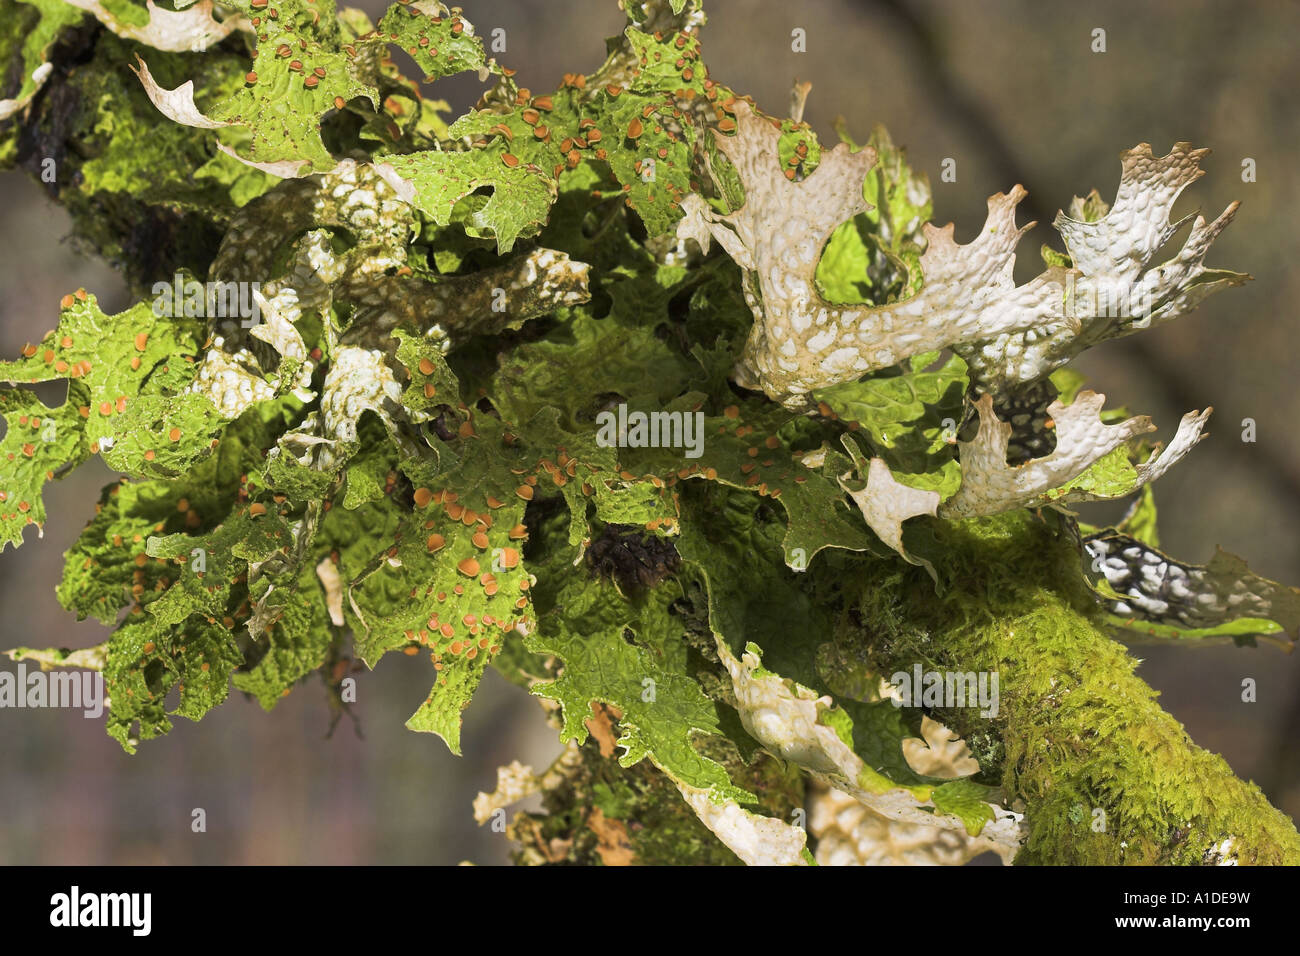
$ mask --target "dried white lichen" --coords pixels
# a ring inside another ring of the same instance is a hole
[[[822,717],[834,706],[833,700],[776,675],[761,670],[761,661],[752,646],[738,660],[720,640],[718,654],[730,675],[742,723],[748,732],[773,754],[797,764],[824,783],[843,792],[890,821],[953,832],[971,840],[961,820],[935,811],[933,801],[918,795],[918,789],[893,785],[871,769]],[[990,842],[1008,859],[1020,848],[1022,815],[994,804],[988,804],[994,818],[984,826],[979,839]]]
[[[326,436],[341,442],[356,442],[358,424],[364,411],[373,411],[383,419],[390,420],[402,410],[402,387],[397,381],[382,352],[345,345],[336,351],[322,388],[320,410]]]
[[[717,801],[710,790],[699,789],[676,781],[678,788],[686,802],[706,826],[747,865],[778,866],[808,866],[805,850],[807,835],[804,830],[777,819],[749,812],[733,800]]]
[[[275,387],[266,380],[260,372],[244,364],[245,355],[228,354],[218,346],[207,351],[199,362],[195,378],[186,391],[207,395],[224,418],[232,420],[253,404],[271,399],[275,394]]]
[[[967,743],[942,724],[927,716],[923,716],[921,726],[922,738],[908,738],[903,743],[904,755],[912,769],[923,775],[948,779],[973,775],[979,771],[979,765],[973,756]],[[901,699],[901,693],[886,681],[881,682],[889,691],[881,696],[895,696]]]
[[[1007,864],[1014,858],[1015,848],[957,830],[890,819],[842,791],[815,780],[809,785],[809,832],[816,840],[815,860],[821,865],[846,866],[897,865],[961,865],[985,852],[994,852]],[[922,717],[922,739],[912,738],[903,741],[903,753],[913,771],[927,776],[950,779],[977,774],[979,767],[966,742],[929,716]],[[882,679],[880,689],[881,698],[900,697],[898,689]]]
[[[885,817],[848,794],[823,784],[815,786],[809,804],[809,831],[816,840],[815,859],[819,865],[842,866],[947,866],[962,865],[985,852],[995,852],[1009,863],[1013,851],[982,837],[972,838],[962,832],[923,824],[903,822]]]
[[[540,791],[542,787],[541,778],[533,771],[532,767],[515,760],[508,765],[497,768],[497,785],[492,793],[480,792],[473,801],[473,811],[475,820],[480,826],[490,820],[495,812]]]
[[[1164,450],[1136,468],[1136,482],[1104,493],[1082,488],[1061,489],[1104,456],[1131,439],[1156,428],[1146,416],[1137,416],[1116,424],[1106,424],[1099,418],[1106,396],[1084,390],[1067,406],[1056,400],[1047,409],[1056,431],[1056,448],[1050,453],[1013,466],[1006,461],[1012,426],[999,420],[994,412],[992,396],[984,395],[975,403],[981,424],[973,440],[959,443],[963,482],[957,492],[937,509],[943,518],[962,518],[987,515],[1054,502],[1058,504],[1126,495],[1161,475],[1197,443],[1210,410],[1185,414],[1172,443]]]
[[[906,519],[919,515],[935,515],[941,499],[939,492],[913,488],[895,480],[886,463],[881,458],[874,458],[869,462],[866,486],[855,491],[845,484],[843,476],[839,483],[859,507],[867,523],[882,541],[911,563],[925,563],[908,554],[902,543],[902,524]]]
[[[473,811],[476,822],[481,826],[491,819],[496,810],[505,808],[533,794],[559,787],[575,773],[582,764],[581,747],[572,738],[549,767],[540,774],[536,774],[531,767],[516,760],[506,766],[498,767],[496,788],[492,793],[480,792],[473,801]]]
[[[233,125],[229,122],[212,120],[200,111],[194,102],[194,82],[189,80],[172,90],[163,89],[154,79],[145,61],[137,54],[136,58],[138,67],[127,66],[137,75],[148,97],[162,114],[176,123],[194,128],[215,129]]]
[[[997,397],[1019,384],[1038,381],[1090,345],[1169,320],[1190,310],[1211,293],[1249,278],[1237,273],[1205,270],[1203,259],[1212,241],[1235,215],[1235,202],[1212,224],[1197,216],[1185,245],[1172,259],[1152,268],[1153,257],[1185,221],[1170,224],[1171,206],[1184,187],[1202,175],[1198,162],[1206,153],[1179,142],[1167,156],[1156,158],[1145,143],[1123,154],[1123,177],[1114,208],[1092,223],[1058,215],[1056,223],[1074,259],[1073,267],[1053,266],[1026,285],[1017,286],[1012,276],[1017,240],[1033,223],[1017,228],[1014,210],[1027,193],[1019,186],[989,198],[986,223],[975,241],[961,246],[953,240],[953,227],[923,226],[926,247],[920,261],[923,284],[918,294],[899,302],[873,305],[835,305],[822,298],[815,281],[816,267],[834,228],[868,208],[861,187],[877,156],[869,147],[853,153],[845,143],[825,152],[813,173],[799,182],[786,179],[778,159],[779,128],[739,102],[734,136],[717,135],[717,145],[734,167],[744,188],[745,204],[727,215],[714,212],[698,194],[685,198],[678,236],[695,240],[705,249],[715,239],[744,271],[744,291],[756,321],[735,371],[736,382],[797,408],[810,390],[846,382],[924,352],[951,347],[969,363],[974,385]]]
[[[345,623],[342,600],[343,594],[343,582],[338,565],[331,556],[326,556],[316,566],[315,571],[325,592],[327,610],[332,624],[337,627],[343,627]]]
[[[239,15],[228,15],[223,21],[214,19],[214,0],[201,0],[183,10],[173,11],[158,7],[150,0],[145,0],[148,22],[141,27],[119,18],[98,0],[65,0],[68,4],[91,14],[109,30],[118,36],[166,52],[202,52],[238,29],[252,30],[249,22]]]
[[[320,395],[321,413],[310,422],[315,431],[293,436],[303,460],[323,465],[334,459],[322,445],[355,441],[356,419],[365,410],[375,411],[391,428],[402,413],[394,331],[402,329],[429,339],[446,352],[457,335],[492,334],[588,298],[589,267],[553,249],[534,248],[474,274],[435,278],[417,274],[408,260],[410,242],[420,229],[417,213],[368,165],[345,159],[328,173],[285,182],[247,205],[232,221],[210,271],[214,281],[257,283],[261,321],[251,325],[240,317],[215,317],[210,321],[208,349],[191,390],[207,395],[226,418],[234,418],[253,403],[290,390],[308,402],[313,372],[320,360],[331,362]],[[306,312],[321,320],[328,354],[312,358],[296,326]],[[347,237],[347,248],[335,249],[338,236]]]

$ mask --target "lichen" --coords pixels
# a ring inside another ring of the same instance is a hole
[[[845,143],[825,153],[808,178],[790,182],[776,160],[780,129],[740,103],[735,137],[719,136],[717,145],[734,167],[744,188],[745,204],[728,214],[715,213],[700,196],[688,197],[678,234],[707,248],[715,239],[744,271],[746,296],[756,321],[736,369],[738,382],[786,403],[801,404],[809,391],[842,383],[936,349],[951,347],[970,363],[973,381],[985,392],[999,397],[1013,386],[1040,380],[1086,347],[1185,314],[1212,292],[1245,281],[1244,274],[1206,271],[1202,260],[1215,236],[1234,218],[1236,202],[1211,224],[1198,217],[1180,254],[1165,264],[1149,269],[1152,257],[1178,226],[1168,223],[1172,204],[1184,187],[1202,174],[1197,165],[1206,152],[1179,142],[1168,155],[1156,159],[1146,143],[1123,154],[1123,176],[1115,207],[1094,222],[1082,223],[1061,215],[1056,223],[1075,259],[1072,268],[1052,267],[1027,285],[1015,286],[1011,273],[1017,241],[1032,224],[1017,228],[1014,209],[1027,194],[1021,186],[989,198],[987,220],[978,238],[965,246],[953,241],[953,227],[924,226],[926,250],[917,263],[923,284],[914,296],[875,306],[836,305],[823,299],[814,280],[817,264],[836,227],[868,209],[862,186],[878,155],[870,146],[855,152]]]
[[[1197,216],[1174,258],[1156,264],[1178,194],[1199,176],[1203,149],[1127,150],[1113,208],[1094,191],[1055,222],[1066,245],[1028,285],[1012,281],[1022,187],[992,196],[982,233],[964,246],[932,223],[932,192],[884,129],[826,148],[803,117],[809,85],[795,85],[788,117],[768,115],[709,73],[697,0],[622,2],[627,21],[598,68],[537,93],[521,86],[462,12],[434,0],[395,3],[376,23],[327,0],[199,0],[176,12],[133,0],[0,0],[0,163],[23,167],[69,210],[77,238],[124,271],[133,302],[112,316],[81,288],[61,298],[57,326],[0,366],[0,546],[45,532],[47,486],[95,455],[118,474],[66,556],[58,600],[113,630],[96,648],[12,651],[43,666],[99,668],[111,700],[107,730],[128,752],[243,691],[269,710],[311,674],[321,676],[335,721],[348,705],[343,674],[399,651],[429,672],[407,725],[460,750],[461,718],[489,665],[534,695],[567,748],[543,773],[513,763],[474,807],[480,824],[537,790],[545,808],[511,824],[522,863],[961,863],[988,849],[1017,862],[1296,862],[1295,828],[1157,708],[1126,650],[1103,631],[1187,644],[1210,638],[1291,644],[1300,628],[1300,591],[1260,578],[1229,554],[1200,566],[1159,553],[1151,483],[1199,443],[1208,411],[1187,413],[1165,449],[1148,445],[1149,419],[1110,408],[1065,364],[1085,348],[1168,320],[1248,277],[1203,266],[1235,203],[1210,224]],[[1000,678],[1000,698],[977,708],[906,692],[902,678],[920,668]],[[1114,529],[1080,526],[1065,505],[1138,493],[1141,499]],[[437,83],[465,71],[490,84],[473,110],[453,117]],[[45,402],[37,383],[67,388],[61,405]]]

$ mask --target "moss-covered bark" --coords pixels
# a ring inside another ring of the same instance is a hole
[[[1300,864],[1300,837],[1290,819],[1270,805],[1256,785],[1239,780],[1221,757],[1196,747],[1178,721],[1158,707],[1155,692],[1134,674],[1137,662],[1124,647],[1100,631],[1079,574],[1077,553],[1065,538],[1024,513],[939,527],[949,591],[939,601],[926,574],[872,563],[858,604],[861,615],[851,627],[881,674],[910,671],[916,662],[931,670],[997,672],[1001,703],[996,719],[980,718],[978,708],[939,709],[935,716],[967,738],[986,773],[1002,785],[1010,802],[1023,802],[1030,831],[1016,862],[1030,864],[1201,864],[1233,859],[1244,864]]]

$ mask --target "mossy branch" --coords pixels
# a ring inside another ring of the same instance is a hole
[[[936,602],[930,578],[912,571],[885,570],[862,589],[860,624],[871,639],[869,652],[882,674],[910,671],[915,663],[940,671],[988,671],[999,675],[1000,708],[991,725],[975,708],[941,709],[934,716],[967,738],[991,783],[1000,783],[1010,804],[1024,803],[1029,835],[1016,862],[1030,864],[1300,864],[1300,837],[1290,819],[1270,805],[1257,786],[1237,778],[1224,759],[1196,746],[1179,722],[1156,704],[1157,693],[1134,673],[1138,661],[1099,629],[1077,570],[1077,554],[1064,538],[1027,513],[939,528],[952,590]]]

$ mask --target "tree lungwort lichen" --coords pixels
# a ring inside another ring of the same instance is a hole
[[[64,296],[55,329],[0,366],[0,544],[18,546],[44,527],[43,487],[97,454],[117,473],[67,557],[57,596],[69,611],[112,628],[103,646],[74,652],[15,648],[13,658],[102,670],[111,702],[107,730],[127,751],[224,702],[232,685],[269,708],[315,672],[340,705],[339,662],[401,651],[427,669],[430,689],[407,723],[459,750],[461,715],[489,665],[536,695],[568,748],[541,774],[515,763],[474,807],[480,824],[526,793],[543,791],[544,807],[511,823],[521,862],[962,863],[987,850],[1017,862],[1298,863],[1296,828],[1156,706],[1120,639],[1293,643],[1300,625],[1300,595],[1221,553],[1202,567],[1159,552],[1151,484],[1197,445],[1210,410],[1188,412],[1162,450],[1150,419],[1107,407],[1068,364],[1088,347],[1174,319],[1249,277],[1203,264],[1237,204],[1212,221],[1171,216],[1207,151],[1180,142],[1162,156],[1143,143],[1123,153],[1116,199],[1076,198],[1054,222],[1065,245],[1029,283],[1013,280],[1021,186],[989,198],[986,223],[970,244],[931,224],[930,187],[881,128],[865,143],[822,144],[801,116],[775,117],[712,77],[701,57],[699,0],[623,0],[627,23],[600,66],[542,93],[521,88],[460,11],[433,0],[398,0],[378,22],[326,0],[201,0],[197,3],[0,0],[0,163],[32,172],[70,213],[76,235],[126,274],[136,305],[110,316],[85,289]],[[917,673],[993,678],[998,699],[974,708],[927,691],[907,707],[901,679]],[[464,71],[489,84],[477,107],[457,118],[428,90]],[[1136,495],[1116,527],[1088,527],[1067,505]],[[596,420],[619,407],[630,424],[611,443]],[[63,381],[67,400],[48,406],[31,385]],[[688,457],[679,444],[687,417],[705,439]]]

